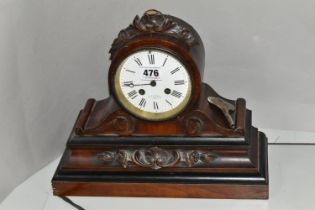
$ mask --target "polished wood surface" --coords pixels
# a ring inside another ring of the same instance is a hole
[[[81,113],[75,127],[76,134],[81,135],[107,135],[134,136],[146,136],[150,135],[155,136],[218,136],[243,137],[246,124],[248,124],[245,113],[246,107],[244,99],[239,99],[235,101],[225,99],[217,94],[211,87],[203,83],[201,94],[198,101],[191,107],[187,107],[184,111],[174,118],[165,121],[157,122],[153,122],[137,118],[130,114],[119,105],[114,98],[110,96],[109,98],[100,101],[96,101],[93,99],[89,99]],[[231,117],[236,121],[236,125],[234,128],[230,128],[229,124],[221,111],[216,107],[209,105],[206,98],[210,96],[220,97],[223,100],[232,105],[235,106],[235,110],[231,113]]]
[[[244,99],[229,100],[219,95],[208,85],[202,82],[204,67],[204,47],[198,34],[188,23],[169,15],[165,15],[155,10],[149,10],[141,17],[136,16],[132,24],[120,32],[114,41],[110,50],[112,62],[109,71],[108,79],[110,96],[102,100],[89,99],[80,113],[68,140],[64,154],[52,180],[54,195],[134,196],[177,197],[212,198],[255,198],[264,199],[268,198],[268,160],[267,137],[251,124],[251,111],[246,108],[246,103]],[[192,83],[192,96],[188,104],[183,111],[173,118],[162,121],[148,121],[136,117],[123,108],[116,96],[113,83],[117,68],[126,56],[135,51],[152,47],[164,50],[173,54],[181,60],[188,70]]]
[[[212,198],[227,199],[225,198],[234,199],[268,199],[268,186],[266,185],[221,184],[164,184],[142,183],[121,183],[113,182],[109,183],[103,182],[104,183],[94,182],[81,182],[77,183],[69,182],[56,182],[53,186],[57,189],[53,191],[56,195],[65,196],[69,195],[76,196],[84,195],[93,196],[119,196],[142,197],[157,197],[190,198]]]
[[[249,198],[266,199],[268,195],[268,161],[267,140],[264,134],[253,127],[245,131],[250,135],[245,135],[245,141],[235,141],[231,139],[212,137],[163,137],[137,136],[133,137],[89,136],[78,136],[73,132],[67,144],[66,150],[53,178],[52,182],[55,195],[87,195],[110,196],[145,196],[178,197],[229,198]],[[173,150],[187,157],[179,160],[170,165],[166,163],[172,158],[160,159],[158,154],[164,154],[164,158]],[[130,157],[138,154],[143,157],[136,159]],[[133,186],[137,190],[127,190]],[[184,192],[179,193],[174,188]],[[155,167],[156,160],[159,167]],[[151,152],[152,147],[156,152]],[[198,152],[199,156],[193,155]],[[162,165],[165,159],[166,164]]]

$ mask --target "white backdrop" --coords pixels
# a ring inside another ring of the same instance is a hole
[[[164,0],[155,1],[119,0],[55,0],[51,1],[33,0],[0,0],[0,130],[1,134],[0,161],[0,200],[4,198],[10,190],[24,179],[63,152],[66,140],[77,114],[87,99],[93,97],[99,99],[107,97],[107,69],[109,65],[108,51],[111,43],[121,29],[127,26],[137,13],[141,15],[148,8],[155,8],[165,13],[180,17],[193,25],[200,34],[204,42],[206,50],[206,67],[204,80],[210,84],[222,95],[228,98],[245,97],[249,108],[254,111],[253,121],[256,126],[266,128],[314,131],[315,105],[315,26],[315,1],[311,0],[298,1],[276,0],[200,1]]]

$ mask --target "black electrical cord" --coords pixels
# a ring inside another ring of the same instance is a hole
[[[79,210],[86,210],[84,208],[77,204],[72,201],[72,200],[65,196],[57,196],[59,197],[66,202],[74,207]]]

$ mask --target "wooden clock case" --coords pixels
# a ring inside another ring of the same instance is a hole
[[[188,23],[169,15],[165,15],[155,10],[148,10],[141,18],[136,16],[132,24],[120,32],[118,36],[114,41],[110,50],[112,62],[109,71],[109,82],[110,96],[103,100],[89,99],[86,103],[85,107],[81,110],[72,130],[63,155],[52,180],[53,191],[54,195],[65,196],[69,195],[104,196],[127,196],[180,197],[211,198],[245,198],[268,199],[268,176],[267,137],[251,124],[251,111],[246,108],[245,99],[229,100],[218,95],[209,85],[202,83],[204,64],[204,47],[198,34]],[[193,96],[184,111],[177,116],[167,120],[154,122],[138,118],[126,111],[119,103],[113,89],[113,79],[118,65],[126,56],[135,51],[148,47],[166,50],[173,53],[180,58],[189,71],[193,86]]]

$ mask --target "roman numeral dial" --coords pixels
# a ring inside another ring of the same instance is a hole
[[[138,66],[142,66],[142,63],[140,59],[139,58],[135,58],[134,60],[137,64]]]
[[[137,97],[138,95],[136,91],[134,90],[130,92],[129,91],[128,96],[133,99]]]
[[[189,102],[192,90],[190,75],[184,64],[174,55],[162,50],[152,48],[136,51],[125,58],[120,64],[114,77],[115,84],[114,91],[117,99],[123,107],[125,109],[135,116],[149,120],[161,120],[170,118],[174,116],[184,109]]]
[[[139,106],[143,108],[146,106],[146,99],[145,98],[141,98],[140,103],[139,101]]]
[[[153,55],[150,51],[149,53],[148,56],[149,65],[150,63],[151,65],[155,64],[155,62],[154,53]]]
[[[182,97],[182,93],[175,90],[174,89],[171,93],[171,95],[177,98],[178,98]]]
[[[172,74],[174,74],[180,70],[180,67],[177,67],[170,72]]]
[[[154,110],[158,110],[159,108],[158,103],[159,102],[155,101],[153,103]]]
[[[176,85],[184,85],[185,84],[185,80],[175,80],[174,83]]]

